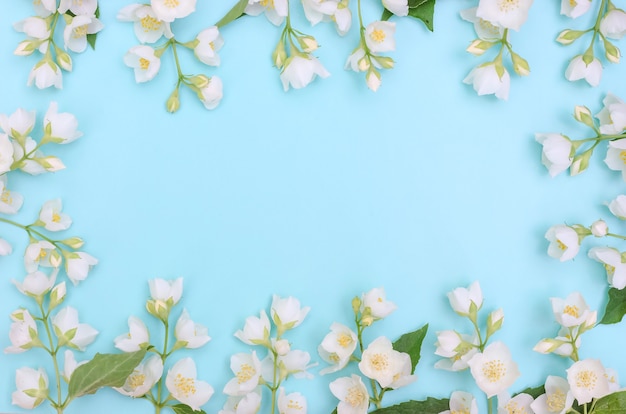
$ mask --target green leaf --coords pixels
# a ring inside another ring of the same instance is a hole
[[[245,9],[248,4],[248,0],[239,0],[223,18],[218,21],[215,25],[219,28],[221,28],[244,15]]]
[[[92,49],[93,50],[95,50],[95,48],[97,37],[97,33],[92,33],[94,34],[87,34],[86,37],[88,43]]]
[[[179,404],[171,406],[172,410],[177,414],[191,414],[195,413],[206,414],[203,410],[195,411],[190,407],[184,404]]]
[[[389,20],[389,18],[393,16],[393,13],[386,9],[385,8],[381,17],[381,21],[385,21]]]
[[[370,414],[413,414],[417,413],[422,414],[438,414],[449,409],[449,399],[435,399],[430,397],[423,401],[409,401],[396,405],[372,411]]]
[[[600,324],[611,324],[620,322],[622,318],[626,313],[626,289],[619,290],[614,288],[611,288],[608,293],[608,301],[605,312]]]
[[[88,394],[92,394],[102,387],[121,387],[143,359],[147,351],[145,348],[135,352],[119,354],[96,354],[92,360],[76,368],[71,377],[68,388],[68,395],[72,399]]]
[[[428,329],[428,324],[425,324],[423,327],[417,330],[403,335],[393,343],[393,349],[397,351],[409,354],[412,364],[412,368],[411,373],[413,373],[417,364],[419,363],[421,347]]]
[[[339,414],[337,412],[337,408],[335,408],[332,412],[331,414]]]
[[[535,400],[539,395],[545,394],[545,388],[543,384],[539,386],[533,388],[529,387],[513,395],[513,397],[514,397],[520,394],[528,394],[532,396]]]
[[[594,414],[621,414],[626,412],[626,391],[620,391],[608,395],[597,400],[595,407],[593,411]]]
[[[434,30],[433,23],[433,19],[435,8],[435,4],[436,0],[429,0],[420,4],[416,8],[409,7],[409,15],[422,21],[431,32],[435,31]]]

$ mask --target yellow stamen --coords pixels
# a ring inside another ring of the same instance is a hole
[[[352,344],[353,340],[351,336],[345,333],[341,333],[337,338],[337,342],[341,347],[345,348]]]
[[[73,30],[73,37],[76,38],[81,38],[86,36],[87,34],[87,25],[83,25],[81,26],[75,27]]]
[[[506,368],[504,364],[499,360],[492,360],[485,363],[482,370],[484,375],[489,382],[494,383],[501,380],[505,376],[506,372]]]
[[[567,314],[574,317],[574,318],[578,318],[580,316],[579,313],[579,309],[577,306],[573,305],[574,306],[566,305],[563,311],[564,314]]]
[[[246,382],[253,378],[256,373],[256,371],[253,366],[245,363],[241,365],[240,370],[236,373],[236,377],[239,385]]]
[[[561,412],[565,408],[566,396],[561,390],[556,390],[555,392],[547,395],[546,402],[550,412]]]
[[[500,0],[498,4],[500,11],[506,13],[514,11],[519,8],[519,0]]]
[[[595,373],[588,370],[579,372],[576,376],[576,384],[578,387],[585,388],[588,390],[595,388],[595,386],[597,381],[597,377]]]
[[[353,407],[356,407],[363,403],[366,397],[361,388],[356,386],[349,388],[347,394],[345,401],[348,403]]]
[[[133,371],[135,372],[128,378],[128,385],[134,390],[143,385],[145,381],[145,375],[137,371]]]
[[[370,35],[370,38],[374,41],[378,43],[382,43],[385,40],[386,36],[385,32],[382,30],[378,29],[374,29]]]
[[[626,150],[622,150],[619,155],[620,159],[622,160],[625,165],[626,163]]]
[[[181,394],[186,397],[188,397],[195,394],[196,392],[195,382],[193,378],[184,377],[179,373],[174,380],[174,385],[179,394]]]
[[[179,0],[165,0],[164,3],[165,6],[170,8],[174,8],[179,6],[180,3]]]
[[[148,69],[150,65],[150,61],[144,58],[140,58],[139,61],[140,67],[142,70],[146,70]]]
[[[152,16],[146,15],[146,16],[140,19],[140,23],[145,32],[154,31],[158,30],[161,26],[161,22]]]
[[[378,371],[382,371],[387,369],[389,365],[388,359],[387,355],[383,354],[374,354],[371,359],[370,363],[375,370]]]

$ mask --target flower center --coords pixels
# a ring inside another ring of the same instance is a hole
[[[6,190],[2,192],[0,196],[0,201],[7,204],[12,204],[12,201],[11,192],[7,190]]]
[[[134,390],[143,385],[145,381],[145,375],[135,371],[128,379],[128,385]]]
[[[578,307],[574,305],[575,306],[566,305],[563,311],[564,314],[567,314],[575,318],[578,318],[579,316],[579,311]]]
[[[560,250],[564,251],[568,248],[567,247],[563,242],[558,239],[557,238],[556,243],[557,245]]]
[[[40,249],[39,255],[39,259],[45,258],[47,255],[47,253],[45,249]]]
[[[81,26],[75,27],[73,30],[73,37],[76,38],[81,38],[86,36],[87,34],[87,25],[83,25]]]
[[[573,8],[577,6],[578,4],[576,0],[569,0],[569,6]]]
[[[335,353],[331,353],[328,358],[334,363],[336,364],[339,363],[340,359],[340,357]]]
[[[365,399],[366,398],[361,388],[357,386],[352,386],[348,391],[345,401],[349,403],[352,407],[356,407],[360,405]]]
[[[301,410],[305,409],[304,408],[304,407],[300,405],[298,401],[290,399],[287,405],[287,408]]]
[[[595,386],[597,381],[597,377],[595,373],[589,370],[585,370],[578,373],[576,377],[576,385],[579,387],[584,388],[588,390],[593,389]]]
[[[489,382],[494,383],[502,379],[506,373],[506,368],[504,364],[499,360],[493,360],[485,363],[482,370],[484,375]]]
[[[519,8],[519,0],[500,0],[498,5],[501,12],[505,13],[512,12]]]
[[[611,276],[613,276],[615,272],[615,267],[608,264],[605,264],[604,266],[608,275]]]
[[[565,407],[565,403],[566,397],[562,390],[556,390],[555,392],[547,395],[546,402],[550,412],[561,412]]]
[[[178,7],[180,3],[179,0],[165,0],[164,3],[165,6],[170,8],[174,8]]]
[[[463,410],[450,410],[451,414],[470,414],[470,411],[466,409],[461,409]]]
[[[389,365],[387,355],[383,354],[374,354],[372,358],[371,359],[370,363],[376,371],[382,371],[387,369]]]
[[[622,150],[619,155],[620,159],[622,160],[625,165],[626,163],[626,150]]]
[[[378,43],[382,43],[385,39],[386,35],[384,31],[379,29],[374,29],[370,35],[370,38],[374,41]],[[382,303],[382,301],[379,297],[379,301],[381,301]]]
[[[506,404],[505,409],[506,409],[508,414],[527,414],[527,411],[525,407],[521,407],[514,401],[510,401]]]
[[[57,213],[53,213],[52,218],[52,222],[57,223],[59,223],[61,220],[61,218],[59,214]]]
[[[147,70],[148,69],[150,65],[150,61],[144,58],[140,58],[139,61],[140,68],[143,70]]]
[[[499,28],[488,21],[483,19],[479,19],[479,26],[493,35],[497,35],[499,32]]]
[[[341,347],[345,348],[349,346],[353,341],[351,336],[345,333],[341,333],[337,338],[337,342]]]
[[[253,366],[243,363],[240,368],[236,375],[238,383],[239,384],[245,383],[246,382],[253,378],[256,373],[256,371]]]
[[[176,377],[174,381],[174,385],[179,394],[181,394],[186,397],[188,397],[196,393],[195,380],[192,378],[184,377],[179,373]]]
[[[274,0],[261,0],[260,3],[262,6],[268,9],[274,9]]]
[[[161,26],[161,22],[152,16],[147,15],[140,19],[140,23],[145,32],[154,31],[158,30]]]

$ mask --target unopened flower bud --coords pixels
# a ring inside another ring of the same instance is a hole
[[[84,245],[84,241],[81,238],[77,237],[72,237],[61,241],[61,243],[65,245],[74,249],[79,249]]]
[[[300,45],[304,52],[309,53],[315,51],[319,46],[316,40],[311,36],[301,36],[297,38]]]
[[[608,233],[608,227],[605,221],[601,220],[596,220],[591,226],[591,233],[596,237],[605,237]]]
[[[176,88],[169,97],[166,103],[166,109],[169,113],[173,113],[177,111],[180,107],[180,103],[178,91],[178,88]]]
[[[72,60],[69,54],[63,51],[59,51],[61,53],[57,52],[56,60],[58,65],[64,70],[70,72],[72,71]]]
[[[287,58],[287,56],[284,45],[283,40],[279,41],[275,49],[272,54],[272,59],[276,68],[281,69],[282,69]]]
[[[587,31],[583,31],[571,30],[568,29],[563,31],[558,35],[556,41],[564,45],[568,45],[572,43],[586,32]]]
[[[196,75],[189,78],[190,82],[195,86],[200,89],[206,88],[209,84],[210,80],[206,75],[200,74],[201,75]],[[177,96],[178,96],[178,92],[176,91]]]
[[[288,354],[290,350],[290,345],[288,341],[284,339],[281,339],[274,342],[274,351],[280,356],[284,356]]]
[[[27,56],[32,54],[36,49],[37,48],[36,41],[32,40],[25,40],[21,42],[20,42],[14,51],[14,54],[20,56]]]

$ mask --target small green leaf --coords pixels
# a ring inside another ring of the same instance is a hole
[[[422,344],[428,329],[428,324],[425,324],[423,327],[417,330],[403,335],[393,343],[393,349],[397,351],[409,354],[412,364],[412,368],[411,373],[413,373],[417,364],[419,363],[421,348]]]
[[[606,308],[605,313],[600,323],[603,324],[611,324],[620,322],[622,318],[626,313],[626,289],[619,290],[614,288],[611,288],[608,293],[608,302]]]
[[[128,377],[143,359],[146,353],[146,348],[135,352],[119,354],[96,354],[92,360],[83,365],[77,367],[71,377],[68,388],[68,395],[72,399],[88,394],[92,394],[102,387],[122,387]]]
[[[192,414],[197,413],[202,414],[206,414],[203,410],[195,411],[190,407],[184,404],[177,404],[177,405],[170,406],[175,413],[176,414]]]
[[[331,414],[337,414],[337,408],[335,408],[332,412]]]
[[[428,1],[421,3],[415,8],[410,7],[408,15],[423,21],[427,28],[432,32],[434,31],[433,23],[433,19],[435,8],[435,4],[436,0],[428,0]]]
[[[95,50],[95,48],[97,37],[97,33],[93,33],[91,34],[87,34],[86,37],[88,43],[92,49],[93,50]]]
[[[388,21],[393,15],[393,13],[386,9],[385,8],[381,17],[381,21]]]
[[[594,414],[621,414],[626,412],[626,391],[620,391],[608,395],[597,400],[595,407],[593,411]]]
[[[423,401],[409,401],[396,405],[375,410],[369,414],[413,414],[417,413],[422,414],[438,414],[449,409],[449,399],[435,399],[430,397]]]
[[[520,394],[528,394],[532,396],[535,400],[539,395],[545,394],[545,389],[544,385],[542,385],[532,388],[530,387],[523,390],[518,393],[514,394],[513,397]]]
[[[248,0],[239,0],[224,17],[215,24],[219,29],[244,15],[245,9],[248,4]]]

